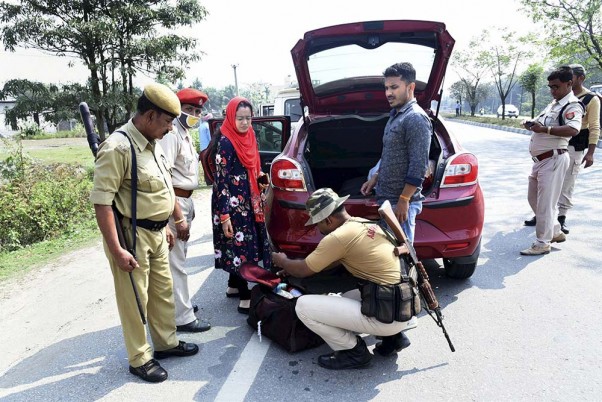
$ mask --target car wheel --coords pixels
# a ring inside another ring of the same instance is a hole
[[[452,259],[445,259],[444,257],[443,261],[445,272],[448,277],[456,279],[465,279],[471,277],[475,271],[477,262],[465,264],[459,263]]]
[[[443,263],[446,275],[451,278],[460,279],[465,279],[472,276],[476,268],[481,247],[481,242],[480,240],[475,250],[472,255],[453,258],[443,258]]]

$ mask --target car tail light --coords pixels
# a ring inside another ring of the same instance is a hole
[[[272,185],[277,188],[290,191],[306,191],[306,188],[304,178],[301,167],[297,162],[285,157],[283,157],[273,161],[271,168],[271,177]]]
[[[471,185],[477,183],[478,173],[478,163],[477,159],[473,154],[467,153],[462,153],[453,156],[448,162],[443,178],[441,187],[454,187]]]

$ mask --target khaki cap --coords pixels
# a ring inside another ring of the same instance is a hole
[[[181,115],[181,105],[179,100],[175,93],[168,87],[159,83],[152,83],[144,86],[143,94],[148,100],[156,106],[174,117]]]
[[[305,226],[313,225],[327,218],[342,204],[349,198],[349,195],[343,197],[339,197],[336,192],[329,188],[322,188],[315,191],[306,202],[306,208],[311,218],[306,222]]]

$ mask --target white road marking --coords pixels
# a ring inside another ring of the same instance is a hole
[[[253,383],[266,354],[272,342],[265,338],[260,343],[257,333],[254,333],[241,354],[241,355],[219,392],[215,399],[216,402],[226,402],[243,401]]]

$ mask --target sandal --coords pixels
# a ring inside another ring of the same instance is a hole
[[[239,297],[239,290],[236,288],[231,287],[227,287],[226,293],[226,297],[228,298],[232,298]]]

